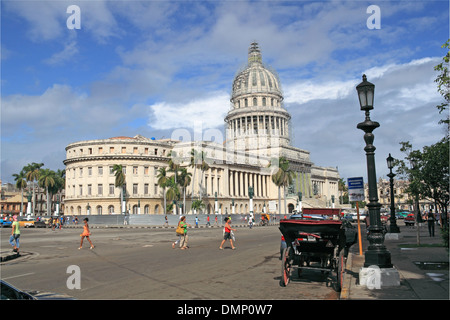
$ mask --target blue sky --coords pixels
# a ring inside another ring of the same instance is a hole
[[[284,106],[291,113],[294,130],[293,145],[311,152],[311,161],[320,166],[338,167],[342,178],[366,176],[363,133],[355,126],[365,118],[359,108],[355,88],[364,72],[375,85],[375,105],[370,117],[382,125],[374,131],[378,177],[385,178],[387,171],[385,160],[389,153],[398,158],[402,157],[399,141],[410,141],[415,149],[435,143],[443,137],[445,128],[437,123],[443,117],[435,108],[442,100],[433,81],[437,75],[433,68],[447,52],[440,47],[449,37],[449,1],[227,1],[1,1],[1,182],[13,182],[12,175],[30,162],[43,162],[47,168],[56,169],[64,168],[65,148],[71,142],[120,136],[170,137],[174,130],[181,128],[192,129],[195,121],[202,120],[204,129],[209,127],[223,129],[225,116],[230,107],[229,99],[234,74],[246,64],[248,47],[254,40],[260,44],[264,62],[278,72],[284,94]],[[78,5],[81,13],[81,29],[69,30],[66,25],[68,5]],[[380,7],[381,29],[368,29],[366,23],[371,14],[365,11],[371,4]]]

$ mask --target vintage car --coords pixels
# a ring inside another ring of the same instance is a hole
[[[415,215],[411,213],[407,215],[404,219],[405,225],[408,226],[414,226],[415,222],[416,218],[415,220]]]

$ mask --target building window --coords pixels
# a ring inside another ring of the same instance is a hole
[[[82,196],[83,194],[83,186],[81,185],[79,185],[79,195]]]
[[[101,176],[103,175],[103,168],[104,167],[100,166],[98,168],[98,175]]]
[[[82,177],[83,173],[83,168],[79,168],[79,177]]]
[[[137,195],[138,191],[138,184],[133,184],[133,195]]]
[[[92,186],[93,185],[89,184],[87,186],[87,193],[89,196],[92,195]]]
[[[90,154],[91,156],[92,152],[92,148],[88,148],[88,154]]]
[[[114,147],[110,147],[110,153],[114,153]]]
[[[138,154],[138,148],[137,147],[133,147],[133,154]]]
[[[144,175],[148,175],[149,173],[149,168],[150,167],[146,166],[144,168]]]
[[[114,184],[109,184],[109,195],[114,195]]]
[[[145,154],[148,154],[149,152],[149,148],[145,148],[144,151]]]
[[[103,147],[99,147],[98,149],[98,153],[101,154],[103,153]]]
[[[149,184],[147,183],[145,184],[144,185],[144,194],[147,195],[148,195],[149,191]]]
[[[114,174],[113,170],[113,166],[109,166],[109,174],[112,175]]]
[[[102,184],[98,184],[98,195],[103,195],[103,188]]]
[[[158,184],[154,184],[154,194],[157,195],[158,193]]]
[[[127,153],[126,152],[126,147],[122,147],[121,152],[123,154]]]
[[[133,174],[136,175],[138,174],[138,166],[133,166]]]
[[[92,167],[88,167],[88,176],[92,176]]]

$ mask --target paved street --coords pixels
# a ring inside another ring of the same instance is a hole
[[[328,277],[314,271],[304,272],[305,276],[300,279],[294,275],[292,281],[286,288],[280,287],[279,282],[281,270],[279,255],[280,233],[277,226],[239,228],[236,232],[236,250],[231,250],[228,243],[223,251],[218,249],[222,236],[222,228],[211,228],[189,229],[189,250],[172,249],[171,244],[176,238],[174,229],[126,228],[106,228],[92,229],[92,240],[96,248],[90,251],[87,241],[82,250],[78,250],[81,228],[71,228],[54,231],[50,229],[22,229],[21,242],[22,257],[1,264],[1,278],[21,289],[33,289],[67,294],[79,299],[284,299],[338,299],[339,296],[330,285]],[[81,289],[68,289],[66,282],[71,275],[66,269],[72,265],[79,266],[81,274]],[[1,251],[10,250],[8,240],[10,229],[1,229]]]

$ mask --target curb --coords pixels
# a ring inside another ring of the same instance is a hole
[[[352,278],[352,275],[348,272],[351,272],[353,263],[353,254],[349,253],[347,258],[343,281],[340,296],[340,300],[348,300],[350,297],[350,290]]]

